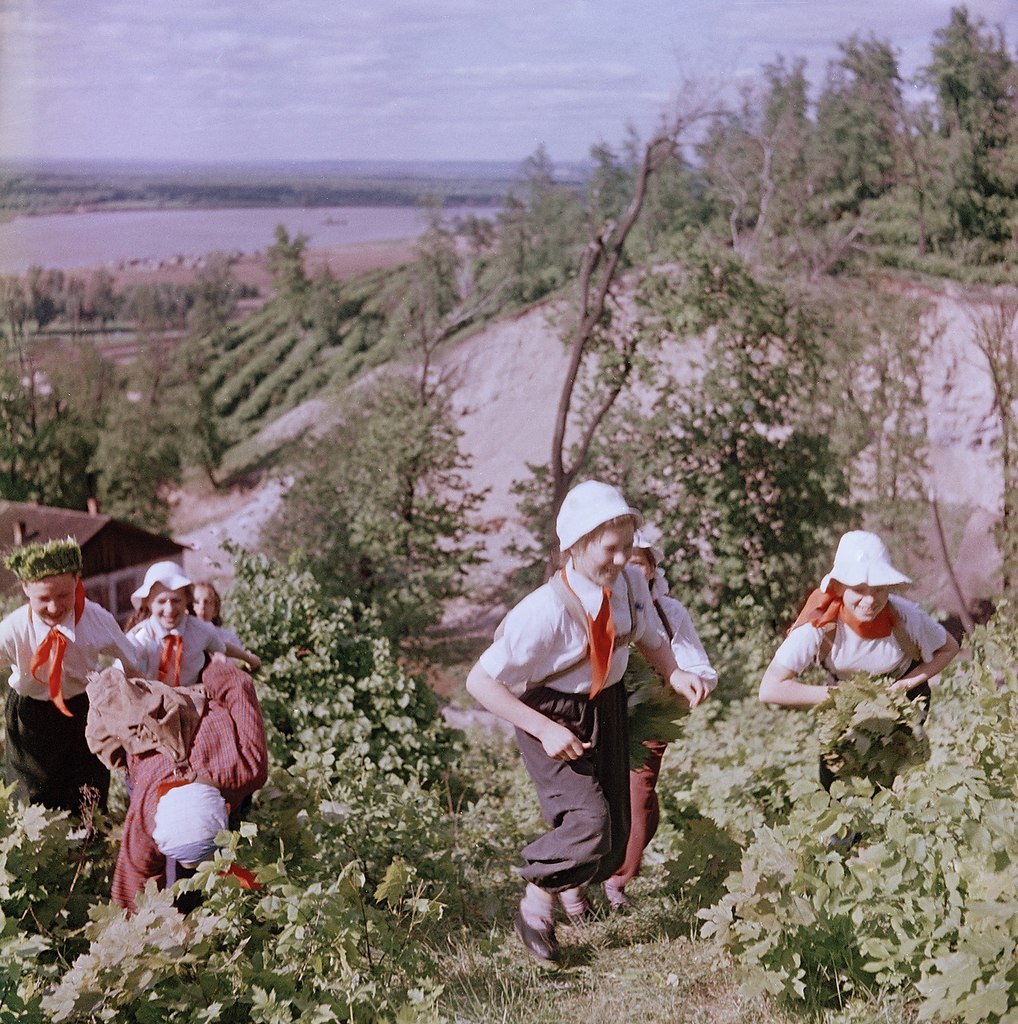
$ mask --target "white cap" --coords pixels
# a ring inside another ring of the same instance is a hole
[[[192,782],[169,790],[159,798],[156,806],[153,840],[161,853],[186,865],[197,864],[211,857],[215,850],[215,836],[228,827],[228,812],[226,802],[218,789],[206,783]]]
[[[147,570],[142,585],[132,593],[132,603],[135,608],[140,608],[142,601],[149,596],[155,584],[161,584],[169,590],[175,590],[192,585],[192,581],[185,575],[179,565],[170,561],[163,561],[152,564]]]
[[[911,583],[911,579],[893,566],[887,547],[877,535],[866,531],[852,531],[843,535],[838,545],[832,570],[821,580],[821,590],[825,591],[833,580],[851,588],[863,584],[871,586],[892,586]]]
[[[561,551],[565,552],[579,540],[603,524],[622,516],[634,516],[636,526],[642,525],[642,517],[637,510],[629,506],[622,494],[613,486],[598,481],[590,480],[577,485],[565,496],[556,521],[556,531],[559,539]]]
[[[643,528],[636,531],[634,538],[633,547],[648,550],[653,558],[656,566],[664,560],[664,553],[662,549],[650,539],[650,535],[652,529],[649,525],[645,524]]]

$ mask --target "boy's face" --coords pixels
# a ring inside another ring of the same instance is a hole
[[[33,613],[45,624],[51,627],[60,624],[73,611],[77,584],[79,578],[77,574],[63,573],[35,581],[22,583],[22,587]]]
[[[167,631],[178,627],[187,611],[188,601],[187,588],[172,590],[157,582],[153,588],[149,601],[151,615],[162,628]]]
[[[571,555],[575,569],[599,586],[611,588],[632,554],[635,526],[630,519],[618,524],[606,526],[593,533],[590,538],[574,546]]]

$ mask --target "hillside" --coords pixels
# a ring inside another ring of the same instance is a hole
[[[445,351],[443,367],[453,372],[465,451],[472,457],[471,485],[487,491],[481,527],[489,562],[475,577],[479,593],[501,580],[510,566],[505,550],[520,529],[510,485],[526,474],[526,464],[547,461],[554,414],[565,364],[565,353],[552,324],[553,303],[544,303],[481,328]],[[1002,492],[992,444],[996,435],[989,378],[971,341],[971,316],[980,308],[974,295],[956,284],[900,286],[929,305],[924,326],[934,345],[924,391],[931,490],[939,500],[960,585],[968,599],[992,594],[996,555],[990,536]],[[188,564],[194,574],[225,573],[209,563],[226,563],[220,551],[224,539],[247,546],[256,543],[258,526],[276,507],[286,466],[260,471],[227,496],[181,496],[175,521],[179,539],[197,547]],[[266,465],[295,437],[327,426],[337,405],[321,393],[300,394],[304,381],[279,404],[279,412],[243,448],[260,453]],[[958,609],[931,526],[921,597],[946,612]],[[249,353],[239,347],[233,358],[248,367],[259,337],[257,321],[248,325]],[[255,390],[280,402],[280,393],[266,381]],[[267,409],[250,393],[242,403],[264,415]],[[472,614],[473,609],[450,609],[455,619]],[[680,386],[684,367],[675,365],[674,380]],[[277,335],[272,348],[293,344]]]

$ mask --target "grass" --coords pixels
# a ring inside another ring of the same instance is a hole
[[[560,921],[557,932],[564,956],[561,965],[544,965],[533,958],[514,935],[511,922],[522,886],[514,870],[521,846],[542,829],[532,786],[511,742],[477,729],[467,735],[467,749],[458,770],[469,789],[452,800],[460,825],[454,846],[461,873],[459,889],[448,896],[446,947],[438,953],[444,989],[440,1006],[450,1024],[560,1024],[565,1021],[611,1024],[619,1020],[653,1024],[913,1024],[916,1011],[893,992],[859,999],[837,1010],[786,1004],[743,987],[746,980],[726,949],[699,936],[695,883],[678,882],[659,851],[675,847],[675,832],[683,826],[665,815],[659,835],[648,851],[643,873],[627,889],[635,905],[624,913],[610,913],[596,887],[590,895],[598,915],[578,928]]]

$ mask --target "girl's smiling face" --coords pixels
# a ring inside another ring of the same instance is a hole
[[[170,590],[157,582],[153,587],[149,600],[150,614],[162,628],[167,631],[177,628],[187,613],[188,605],[188,595],[187,588],[182,588],[175,590]]]
[[[195,616],[204,621],[213,622],[219,613],[218,601],[213,591],[207,586],[198,584],[194,586],[193,609]]]
[[[883,611],[888,602],[890,588],[886,586],[871,586],[864,584],[860,584],[853,587],[842,586],[842,599],[845,606],[856,618],[862,621],[872,621]]]

